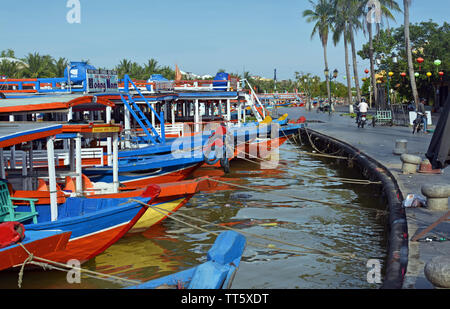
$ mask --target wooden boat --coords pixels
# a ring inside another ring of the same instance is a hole
[[[217,182],[210,181],[208,177],[199,178],[172,183],[159,184],[160,191],[159,195],[150,201],[150,206],[129,231],[131,233],[140,232],[146,230],[165,219],[168,214],[172,214],[184,205],[197,193],[201,191],[205,192],[213,190],[217,187]],[[134,189],[136,190],[121,191],[115,194],[100,194],[87,196],[91,199],[108,198],[134,198],[144,193],[145,189]]]
[[[183,271],[161,278],[149,281],[135,286],[127,287],[127,289],[175,289],[179,288],[196,289],[225,289],[230,288],[236,272],[239,266],[242,255],[245,248],[246,241],[244,236],[234,231],[228,231],[220,233],[215,242],[209,251],[206,257],[207,261],[199,265]]]
[[[94,182],[86,176],[79,172],[81,169],[79,165],[75,169],[60,171],[65,175],[74,175],[76,176],[54,177],[63,182],[53,184],[55,189],[51,190],[51,185],[44,180],[46,175],[41,169],[39,172],[42,178],[39,179],[40,184],[37,190],[15,190],[11,184],[6,192],[15,199],[26,200],[33,199],[33,206],[39,215],[37,220],[40,222],[51,220],[52,211],[50,205],[52,200],[51,193],[53,190],[54,199],[53,206],[54,220],[57,220],[61,211],[65,211],[66,204],[74,204],[73,199],[82,198],[91,200],[96,199],[101,206],[101,199],[105,200],[110,199],[121,199],[126,201],[130,199],[138,199],[145,196],[154,185],[148,186],[144,183],[135,182],[126,186],[119,187],[117,182],[114,181],[114,173],[118,173],[117,168],[108,182]],[[143,210],[139,217],[135,219],[127,231],[133,228],[133,232],[146,229],[166,218],[166,212],[174,212],[188,202],[191,197],[200,190],[204,190],[215,185],[215,183],[211,183],[205,178],[193,180],[165,183],[157,187],[160,193],[156,194],[146,201],[139,201],[145,204],[150,203],[162,209],[158,212],[149,209],[149,211]],[[112,127],[103,125],[101,126],[91,125],[89,126],[81,126],[77,129],[81,131],[94,132],[97,130],[101,131],[102,135],[109,134],[106,130]],[[17,211],[21,211],[29,205],[25,202],[15,202],[17,207]],[[118,160],[114,160],[116,168]],[[79,153],[78,146],[75,152]],[[88,200],[82,203],[90,203]],[[90,207],[95,207],[94,203]],[[115,154],[117,159],[117,150]],[[117,132],[113,132],[117,136]]]
[[[130,230],[131,228],[146,211],[148,203],[159,195],[161,189],[156,185],[149,186],[131,201],[129,198],[106,198],[90,199],[83,197],[67,197],[61,190],[57,190],[56,177],[53,150],[54,135],[62,133],[62,125],[30,124],[25,124],[26,128],[32,125],[32,129],[23,130],[20,125],[3,126],[0,132],[0,162],[3,158],[3,148],[25,142],[30,142],[38,138],[47,138],[47,150],[49,190],[43,191],[23,190],[19,193],[11,189],[12,185],[5,180],[0,182],[0,201],[2,212],[6,214],[0,217],[1,222],[12,221],[21,221],[27,231],[60,230],[72,233],[65,250],[45,254],[41,257],[54,261],[64,263],[71,259],[76,259],[82,262],[86,261],[102,252]],[[4,162],[0,166],[0,174],[6,175]],[[117,131],[113,128],[114,137],[117,141]],[[27,172],[27,167],[24,163],[22,173]],[[8,169],[8,180],[12,180],[9,174],[12,170]],[[91,133],[95,133],[95,128],[91,128]]]
[[[65,249],[71,234],[71,232],[55,230],[44,230],[40,231],[24,231],[24,237],[20,242],[30,253],[37,257],[41,257],[50,253],[61,251]],[[29,257],[29,254],[17,243],[0,249],[0,271],[20,265]]]
[[[138,157],[123,159],[119,159],[119,181],[125,188],[142,187],[151,184],[156,184],[179,181],[185,179],[203,164],[204,160],[203,156],[198,156],[194,155],[184,158],[178,158],[172,154],[166,155],[158,155],[146,158],[144,157]],[[91,181],[113,183],[113,167],[89,167],[83,168],[83,172]]]
[[[172,250],[178,246],[178,241],[168,235],[165,225],[160,224],[152,227],[144,232],[130,236],[126,236],[95,258],[95,271],[124,278],[136,280],[143,282],[156,278],[152,271],[148,270],[154,270],[165,275],[177,272],[180,268],[180,264],[185,265],[182,260],[184,259],[184,253]],[[166,242],[170,242],[173,247],[168,247]]]
[[[134,197],[132,202],[129,198],[104,198],[92,199],[77,197],[70,197],[66,199],[65,203],[58,205],[58,218],[52,222],[49,205],[36,205],[36,210],[39,214],[37,217],[37,223],[24,222],[25,229],[29,231],[39,231],[53,229],[57,229],[71,232],[71,236],[65,250],[46,254],[41,257],[58,262],[65,263],[70,259],[76,259],[82,262],[86,261],[101,253],[113,244],[131,229],[148,208],[145,204],[148,203],[159,194],[159,187],[155,186],[150,186],[138,197]],[[28,205],[17,205],[16,211],[25,211],[29,208]]]

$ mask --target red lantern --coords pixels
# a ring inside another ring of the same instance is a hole
[[[425,60],[421,57],[419,57],[419,59],[418,57],[416,61],[419,63],[419,72],[421,69],[421,65],[424,61]]]
[[[444,74],[445,73],[441,71],[438,73],[441,77],[441,82],[442,80]]]
[[[400,75],[404,78],[405,78],[407,74],[404,72],[403,71]]]
[[[369,70],[367,69],[366,68],[364,72],[367,74],[369,73]]]

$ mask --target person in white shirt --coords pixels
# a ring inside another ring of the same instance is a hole
[[[362,98],[360,103],[357,106],[358,109],[356,123],[360,122],[359,121],[359,119],[362,114],[366,114],[368,112],[368,108],[369,108],[368,104],[366,103],[364,98]]]
[[[364,98],[362,98],[362,99],[358,106],[359,108],[360,113],[364,113],[363,114],[368,112],[368,108],[369,108],[368,104],[366,103]]]

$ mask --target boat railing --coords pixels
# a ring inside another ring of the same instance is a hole
[[[254,90],[252,86],[247,79],[242,79],[244,80],[240,80],[245,84],[243,85],[247,84],[250,90],[249,94],[245,96],[247,97],[246,98],[258,120],[260,120],[261,116],[263,120],[266,116],[266,110],[264,106],[261,102],[258,96]]]
[[[62,92],[70,92],[67,79],[63,78],[36,78],[32,79],[28,78],[26,79],[0,79],[0,91],[4,93],[29,93]],[[76,91],[76,89],[72,89],[72,90]]]
[[[15,169],[22,169],[26,166],[27,169],[30,164],[27,151],[15,150],[14,159],[10,151],[4,151],[3,154],[5,168],[10,168],[15,167]],[[104,148],[81,148],[81,158],[85,160],[82,164],[82,166],[104,166]],[[33,167],[44,167],[48,166],[47,155],[47,150],[33,150],[31,155],[33,162]],[[54,149],[55,166],[70,166],[70,159],[69,150],[61,149]]]
[[[152,93],[156,92],[165,91],[239,91],[239,80],[236,78],[232,78],[228,80],[190,80],[168,81],[154,81],[132,80],[132,81],[140,91],[148,91]],[[125,80],[119,82],[119,89],[126,91],[127,86]],[[222,84],[227,83],[224,85]]]

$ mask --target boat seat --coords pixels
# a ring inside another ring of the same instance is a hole
[[[86,175],[82,174],[82,179],[83,189],[84,193],[88,195],[92,195],[95,194],[94,189],[94,185]]]
[[[37,191],[50,191],[49,188],[49,187],[46,181],[42,179],[39,179],[38,182],[38,187]],[[58,183],[56,183],[56,187],[57,191],[61,191],[61,188]]]
[[[38,179],[38,186],[37,191],[49,191],[48,187],[45,181],[46,180],[40,179]]]
[[[83,207],[81,198],[67,198],[65,204],[61,205],[59,210],[58,211],[58,219],[63,219],[68,217],[72,217],[79,216],[82,214]]]
[[[0,222],[15,221],[19,222],[23,222],[31,219],[35,225],[37,221],[38,212],[36,211],[34,202],[38,201],[38,199],[24,198],[12,198],[9,191],[7,183],[0,181]],[[30,212],[18,212],[14,209],[18,206],[13,205],[13,201],[24,201],[29,203],[30,207]]]
[[[65,203],[59,207],[61,207],[58,214],[58,219],[63,219],[63,218],[80,216],[110,207],[110,204],[116,201],[111,199],[100,199],[78,198],[67,198]]]
[[[64,191],[76,192],[74,191],[76,191],[75,187],[75,183],[72,178],[73,177],[67,176],[65,178],[65,184]]]

